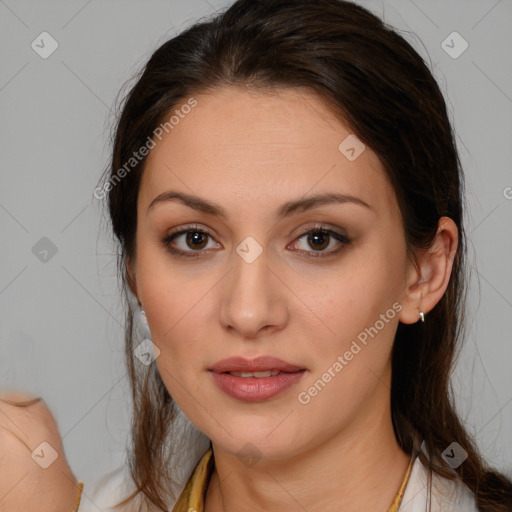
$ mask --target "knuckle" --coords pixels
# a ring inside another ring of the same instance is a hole
[[[55,419],[51,411],[42,399],[26,394],[23,395],[17,394],[14,401],[12,395],[8,398],[4,395],[0,397],[0,429],[10,432],[28,446],[35,447],[41,442],[46,440],[52,444],[56,444],[60,446],[60,437]]]

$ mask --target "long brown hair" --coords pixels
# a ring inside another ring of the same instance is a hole
[[[448,288],[425,322],[411,325],[399,324],[392,353],[391,410],[397,442],[407,454],[413,450],[413,440],[418,433],[428,453],[437,456],[436,461],[420,452],[421,463],[447,479],[459,479],[473,491],[480,512],[511,511],[512,485],[508,479],[486,465],[455,411],[449,378],[463,333],[466,290],[466,244],[463,223],[463,174],[443,94],[424,61],[406,40],[365,8],[344,0],[238,0],[227,10],[206,21],[199,22],[156,49],[123,101],[113,136],[112,159],[103,181],[112,227],[120,245],[118,267],[126,295],[129,282],[126,262],[135,259],[136,204],[145,158],[126,169],[126,162],[142,147],[169,113],[196,93],[222,86],[241,85],[254,88],[304,87],[320,96],[363,142],[378,155],[395,190],[401,212],[408,251],[431,246],[441,216],[451,217],[459,229],[459,244]],[[173,475],[167,441],[176,418],[173,402],[154,364],[146,368],[136,362],[132,351],[140,339],[136,339],[133,305],[126,303],[126,356],[133,400],[132,447],[128,465],[137,489],[125,502],[141,492],[145,503],[164,509]],[[455,440],[469,455],[455,471],[445,463],[440,454]]]

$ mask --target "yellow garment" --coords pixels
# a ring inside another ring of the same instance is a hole
[[[78,485],[77,489],[77,493],[75,505],[72,511],[73,512],[77,512],[80,504],[82,492],[84,484],[83,482],[79,482]]]
[[[172,512],[188,512],[193,510],[195,512],[203,512],[205,492],[214,468],[214,461],[212,448],[209,448],[196,466],[174,507]],[[412,468],[414,458],[412,457],[403,480],[399,489],[388,512],[398,512]]]

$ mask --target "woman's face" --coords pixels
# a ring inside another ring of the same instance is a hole
[[[237,88],[220,88],[211,93],[195,95],[196,106],[182,109],[174,124],[149,153],[139,192],[135,259],[132,263],[137,295],[147,315],[153,342],[161,352],[155,361],[167,389],[188,418],[220,448],[232,454],[252,451],[252,456],[276,459],[293,456],[353,432],[370,432],[389,419],[390,353],[407,287],[408,262],[400,214],[394,192],[375,153],[364,147],[313,93],[287,88],[273,94]],[[245,369],[281,371],[278,375],[245,376],[222,373],[243,368],[231,363],[219,367],[217,363],[233,356],[250,361],[262,357],[278,358],[290,366],[274,361]],[[346,197],[335,202],[312,199],[335,194]],[[176,193],[195,197],[190,204],[169,195]],[[318,227],[329,232],[306,234]]]

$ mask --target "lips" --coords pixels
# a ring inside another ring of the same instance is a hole
[[[233,357],[219,361],[209,369],[214,382],[220,390],[232,398],[245,402],[262,402],[276,397],[298,383],[307,370],[272,356],[261,356],[254,359],[246,359],[242,357]]]
[[[212,371],[217,373],[240,372],[251,373],[273,371],[285,372],[289,373],[304,370],[304,368],[287,362],[275,357],[269,356],[261,356],[251,360],[241,357],[233,357],[221,360],[214,364],[210,369]]]

